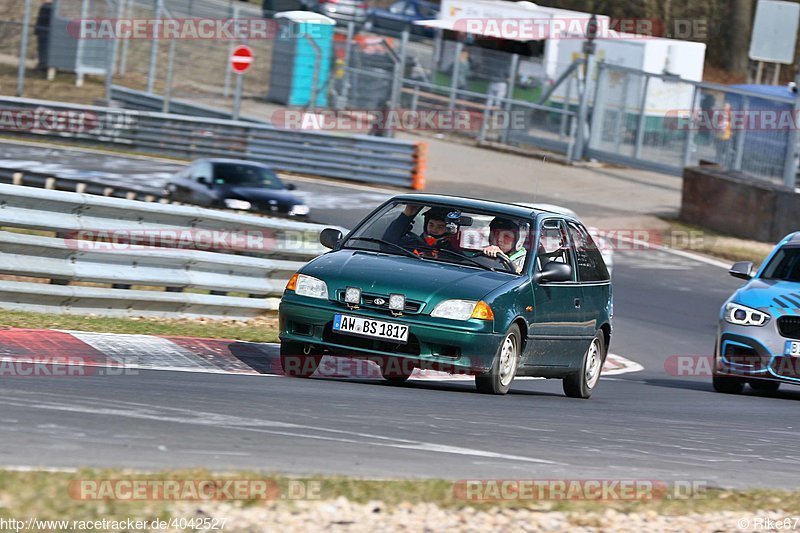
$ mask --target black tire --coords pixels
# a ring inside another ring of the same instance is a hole
[[[322,359],[322,355],[314,354],[305,354],[303,351],[303,345],[299,343],[281,341],[280,356],[281,366],[286,376],[302,378],[308,378],[316,371]]]
[[[780,387],[781,383],[776,381],[760,380],[753,380],[749,381],[750,387],[755,391],[761,393],[773,393],[777,392]]]
[[[514,323],[506,333],[497,350],[490,371],[476,376],[476,387],[479,392],[484,394],[505,395],[509,391],[514,379],[519,362],[521,343],[521,337],[519,327]]]
[[[394,358],[390,358],[385,361],[385,364],[381,365],[381,374],[385,380],[393,384],[400,384],[404,383],[409,379],[413,372],[414,366],[405,360]]]
[[[743,390],[745,384],[743,379],[735,377],[731,377],[714,375],[712,381],[713,388],[717,393],[734,394],[740,394]]]
[[[598,331],[592,340],[583,357],[580,371],[564,378],[562,384],[565,395],[572,398],[588,399],[597,387],[606,357],[605,337],[602,331]]]

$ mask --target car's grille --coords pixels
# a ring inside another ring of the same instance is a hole
[[[389,296],[369,293],[362,293],[361,302],[361,306],[365,308],[375,309],[389,311]],[[406,299],[405,303],[404,312],[410,314],[419,314],[425,303]],[[344,289],[337,291],[337,300],[341,303],[345,303],[344,297],[345,293]],[[378,304],[374,302],[378,299],[382,299],[384,303]]]
[[[778,319],[778,326],[780,333],[783,337],[794,339],[800,339],[800,316],[783,316]]]
[[[404,344],[378,339],[343,334],[332,330],[332,323],[329,322],[325,327],[323,334],[323,341],[340,345],[367,350],[410,355],[420,355],[420,347],[418,339],[413,334],[409,334],[408,341]],[[341,355],[349,355],[347,354],[338,354]]]
[[[759,356],[755,349],[742,346],[734,345],[728,345],[726,346],[724,354],[727,361],[732,364],[750,367],[749,370],[761,370],[765,368],[768,363],[768,359]]]

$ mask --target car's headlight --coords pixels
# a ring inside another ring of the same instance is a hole
[[[734,303],[728,303],[725,309],[725,320],[730,323],[745,326],[763,326],[771,319],[770,315],[754,309]]]
[[[458,300],[445,300],[437,305],[431,313],[432,317],[452,319],[453,320],[467,320],[471,318],[486,320],[493,320],[494,316],[490,306],[482,301]]]
[[[310,210],[308,206],[304,204],[296,204],[290,209],[289,214],[295,216],[304,216],[309,214]]]
[[[252,206],[250,202],[242,200],[236,199],[225,199],[224,203],[227,208],[237,210],[249,210]]]
[[[326,283],[323,281],[314,277],[300,274],[295,274],[289,281],[286,287],[287,290],[294,290],[297,295],[323,299],[328,299],[328,289]]]

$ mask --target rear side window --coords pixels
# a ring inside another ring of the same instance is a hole
[[[586,229],[582,226],[569,222],[568,225],[570,236],[574,245],[576,256],[579,279],[582,282],[605,281],[610,279],[608,271],[602,256],[596,245]]]
[[[570,251],[569,243],[566,230],[563,224],[557,220],[547,220],[542,224],[536,257],[537,265],[537,270],[540,271],[550,262],[554,262],[563,263],[571,266],[573,271],[573,280],[575,280],[575,269],[572,263],[572,255]]]

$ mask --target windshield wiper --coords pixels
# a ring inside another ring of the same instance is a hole
[[[414,257],[418,259],[423,259],[420,255],[416,254],[400,245],[382,239],[367,237],[352,237],[347,240],[356,240],[381,244],[389,246],[402,252],[406,255]]]

